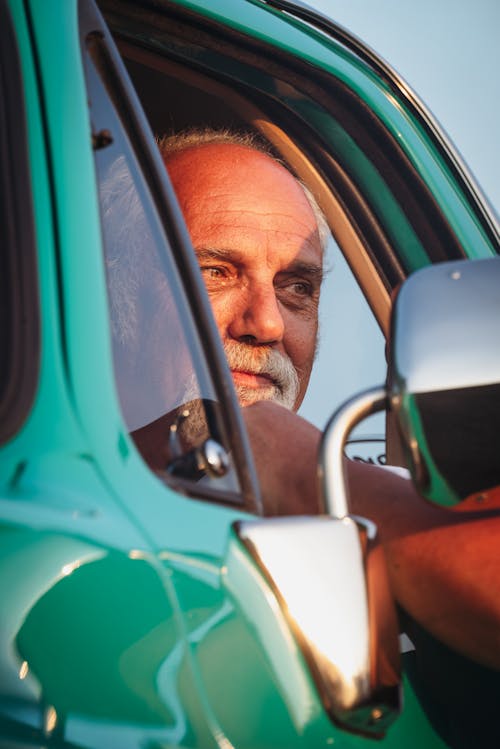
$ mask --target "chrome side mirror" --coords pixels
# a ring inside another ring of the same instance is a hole
[[[320,452],[323,491],[329,516],[278,518],[236,524],[234,530],[241,545],[230,547],[227,563],[227,582],[242,607],[247,607],[254,622],[261,618],[266,605],[273,611],[267,614],[261,639],[267,650],[285,697],[292,707],[296,722],[301,723],[301,713],[310,702],[291,647],[286,658],[285,642],[292,639],[300,650],[324,707],[332,720],[345,729],[381,738],[400,710],[399,646],[396,613],[390,592],[382,549],[377,543],[375,526],[368,521],[349,516],[343,474],[343,447],[352,427],[370,413],[385,407],[385,391],[377,390],[352,401],[338,411],[325,431]],[[249,555],[259,572],[259,597],[249,586],[249,574],[241,575],[242,560]],[[298,705],[296,695],[301,695]]]
[[[324,503],[330,514],[321,517],[283,518],[237,523],[227,552],[226,585],[251,619],[268,654],[282,692],[297,725],[305,724],[312,699],[311,684],[333,721],[349,731],[381,737],[400,711],[401,701],[397,621],[381,547],[377,543],[375,526],[368,521],[349,515],[344,472],[344,449],[349,432],[365,417],[388,406],[395,412],[409,467],[420,493],[441,504],[451,504],[500,484],[500,461],[496,447],[500,423],[500,258],[488,260],[445,263],[419,271],[403,285],[394,308],[387,388],[377,388],[355,397],[337,411],[324,432],[320,453],[320,468]]]
[[[447,262],[419,270],[404,283],[394,305],[388,375],[388,395],[390,407],[395,413],[404,452],[415,483],[420,493],[438,504],[451,506],[469,497],[484,493],[500,484],[500,456],[498,445],[500,426],[500,257],[484,260]]]

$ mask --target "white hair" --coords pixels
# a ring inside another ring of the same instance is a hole
[[[146,249],[150,243],[150,234],[143,207],[125,158],[122,154],[110,166],[106,175],[100,186],[109,298],[111,325],[114,339],[122,344],[130,346],[136,342],[138,330],[138,310],[137,297],[146,275],[146,270],[150,263]]]

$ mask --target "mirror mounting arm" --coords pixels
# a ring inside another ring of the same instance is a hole
[[[333,415],[327,425],[323,434],[319,450],[319,474],[323,505],[331,516],[340,519],[346,517],[349,513],[348,493],[344,473],[344,450],[347,439],[353,428],[364,419],[372,414],[387,409],[387,395],[385,387],[379,386],[362,392],[343,404]]]

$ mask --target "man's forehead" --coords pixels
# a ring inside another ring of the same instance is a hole
[[[207,161],[214,157],[218,158],[227,157],[236,164],[240,163],[247,159],[251,159],[255,161],[265,161],[269,160],[279,166],[281,166],[271,155],[259,149],[249,145],[231,142],[210,142],[208,143],[194,143],[164,155],[165,162],[168,166],[177,161],[188,161],[203,160]]]
[[[269,155],[252,147],[231,143],[212,143],[189,146],[185,149],[165,157],[165,163],[176,187],[188,185],[192,188],[197,188],[198,193],[204,192],[210,193],[217,189],[223,193],[225,185],[229,188],[226,194],[239,196],[244,201],[249,195],[246,186],[257,191],[259,187],[264,191],[266,185],[275,187],[266,195],[269,202],[278,201],[280,193],[285,190],[294,195],[295,200],[300,201],[307,200],[304,192],[296,179],[284,166]]]
[[[219,256],[232,254],[231,261],[238,262],[236,251],[245,252],[244,262],[260,251],[265,251],[266,262],[272,264],[275,272],[279,272],[296,260],[311,277],[320,275],[323,262],[323,250],[318,230],[317,218],[301,185],[289,171],[270,156],[247,146],[217,143],[192,146],[176,154],[166,161],[195,249],[219,251]]]

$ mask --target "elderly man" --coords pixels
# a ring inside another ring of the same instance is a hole
[[[325,240],[325,222],[310,193],[279,162],[248,139],[226,133],[209,131],[161,140],[160,149],[181,206],[201,268],[241,405],[246,420],[269,515],[320,512],[316,483],[316,467],[320,431],[295,414],[305,394],[316,350],[319,299]],[[484,664],[500,669],[500,549],[490,541],[500,527],[500,519],[468,512],[454,513],[431,506],[417,496],[410,482],[382,469],[349,461],[348,468],[352,511],[376,520],[384,542],[393,590],[400,604],[437,637],[460,652]],[[458,550],[466,550],[467,562]]]
[[[286,169],[266,154],[248,145],[248,139],[218,133],[208,132],[161,142],[161,148],[191,235],[241,404],[246,405],[262,400],[273,400],[296,410],[302,401],[308,384],[316,347],[319,294],[322,277],[323,251],[328,229],[313,199]]]

